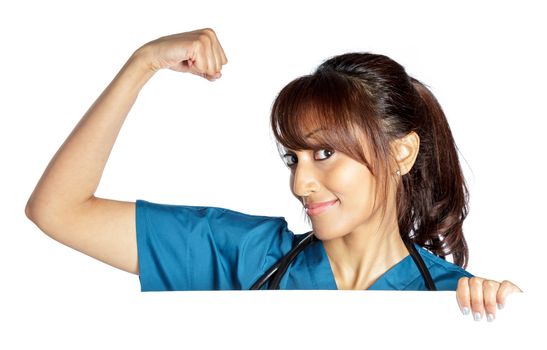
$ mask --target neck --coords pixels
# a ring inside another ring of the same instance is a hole
[[[346,235],[323,242],[337,285],[338,289],[368,289],[379,277],[409,254],[407,249],[400,236],[395,213],[386,214],[378,226],[365,223]]]

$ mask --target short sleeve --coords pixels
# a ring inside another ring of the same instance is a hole
[[[139,277],[142,291],[203,290],[222,290],[249,289],[260,276],[274,263],[291,249],[295,235],[288,229],[285,219],[280,217],[254,216],[222,208],[163,204],[159,204],[137,199],[136,204],[136,223],[139,266]]]

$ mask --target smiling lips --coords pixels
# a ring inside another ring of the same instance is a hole
[[[305,206],[307,214],[311,216],[318,215],[324,212],[332,206],[338,202],[338,200],[333,200],[331,201],[323,202],[306,204]]]

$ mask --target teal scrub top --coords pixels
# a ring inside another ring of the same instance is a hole
[[[136,204],[136,225],[141,291],[223,290],[249,289],[270,267],[291,250],[296,235],[288,229],[285,218],[250,215],[227,209],[214,207],[159,204],[137,199]],[[323,290],[337,290],[337,285],[324,246],[320,240],[316,240],[304,249],[294,260],[280,282],[280,289]],[[427,290],[421,274],[409,255],[383,274],[368,290]],[[429,270],[438,290],[456,290],[458,278],[473,276],[460,267],[438,257],[416,244],[417,249]]]

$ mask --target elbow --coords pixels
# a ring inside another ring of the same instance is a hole
[[[55,217],[49,209],[33,201],[29,200],[25,207],[25,214],[29,220],[33,222],[42,232],[51,237],[53,237],[51,233],[54,232],[53,228],[57,223],[51,219]]]
[[[29,199],[26,204],[25,209],[25,214],[28,219],[34,222],[33,215],[34,217],[34,209],[33,204],[30,199]]]
[[[25,214],[28,219],[34,223],[41,229],[43,230],[43,227],[47,218],[51,217],[51,213],[46,213],[47,207],[38,203],[31,198],[28,201],[25,207]]]
[[[43,225],[42,222],[41,217],[43,217],[44,216],[41,209],[36,205],[33,201],[29,200],[26,205],[25,208],[25,214],[27,218],[35,224],[36,224],[41,230]]]
[[[25,214],[28,219],[36,223],[36,213],[38,210],[37,200],[36,193],[36,189],[35,189],[27,200],[25,208]]]
[[[31,196],[31,197],[27,202],[25,208],[25,216],[31,221],[43,232],[51,236],[53,232],[57,232],[61,228],[65,226],[69,218],[74,214],[75,210],[79,206],[71,206],[61,205],[46,198],[36,198]]]

